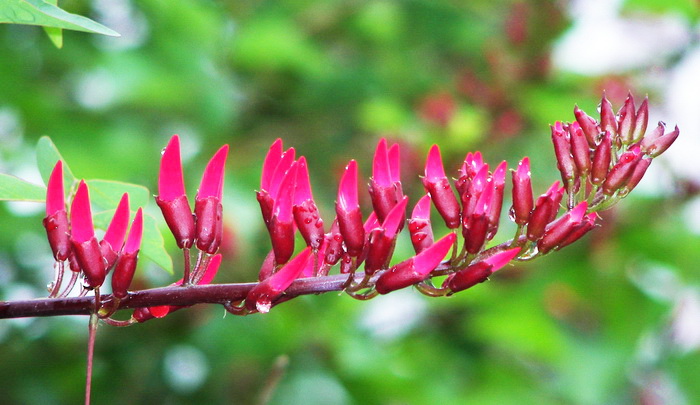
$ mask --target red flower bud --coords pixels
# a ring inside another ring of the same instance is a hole
[[[638,147],[635,147],[624,153],[620,157],[618,161],[608,174],[605,181],[602,186],[604,194],[611,195],[624,186],[628,182],[632,175],[637,164],[641,159],[642,155]]]
[[[416,253],[420,253],[433,244],[433,233],[430,218],[430,208],[431,200],[429,195],[424,195],[418,202],[412,212],[412,216],[408,221],[408,227],[412,244]]]
[[[463,227],[462,231],[465,241],[465,248],[469,254],[474,254],[481,250],[486,240],[489,227],[488,213],[490,212],[494,190],[493,182],[489,179],[484,186],[484,190],[480,194],[472,212],[463,216]]]
[[[89,193],[87,186],[84,181],[81,181],[75,196],[71,205],[71,216],[70,221],[72,226],[71,243],[76,256],[77,261],[86,278],[88,287],[95,288],[101,286],[105,278],[105,263],[100,251],[99,245],[94,235],[94,231],[90,207]]]
[[[118,205],[111,222],[106,231],[103,240],[99,243],[102,255],[105,260],[105,268],[108,273],[116,261],[123,244],[127,229],[130,214],[129,205],[128,194],[124,193]]]
[[[613,134],[615,143],[618,144],[619,140],[619,134],[614,112],[613,111],[612,105],[606,97],[604,92],[601,101],[600,107],[601,123],[600,121],[601,132],[608,131]]]
[[[257,309],[258,312],[263,313],[269,312],[273,301],[277,298],[287,289],[303,270],[311,256],[311,249],[308,247],[286,264],[278,271],[268,278],[261,282],[251,289],[246,298],[245,303],[247,309],[252,311]]]
[[[118,298],[123,299],[128,295],[127,291],[132,281],[136,267],[139,250],[141,243],[143,228],[143,218],[142,210],[140,207],[133,221],[128,238],[116,262],[114,273],[112,276],[112,285],[113,295]]]
[[[572,230],[555,248],[556,251],[578,240],[587,233],[595,227],[595,222],[598,217],[596,213],[590,213],[585,215],[581,223]]]
[[[361,212],[360,210],[358,196],[358,182],[357,163],[351,159],[341,179],[336,204],[336,211],[339,228],[349,255],[353,257],[359,256],[362,252],[365,242],[365,238]]]
[[[590,179],[592,184],[600,186],[607,176],[608,172],[610,169],[612,142],[611,134],[606,131],[600,142],[597,146],[594,153],[592,165],[592,169]]]
[[[408,259],[394,266],[382,274],[377,281],[376,286],[376,290],[381,294],[386,294],[392,291],[404,288],[424,280],[440,263],[450,250],[455,242],[456,236],[454,233],[450,233],[436,242],[430,247],[415,256]]]
[[[386,139],[382,138],[378,143],[375,153],[373,163],[373,174],[370,180],[369,191],[371,197],[373,208],[380,222],[384,220],[389,211],[398,203],[396,186],[393,179],[392,172],[387,149]],[[393,164],[396,166],[395,170],[398,170],[398,164]]]
[[[215,154],[206,166],[195,201],[196,235],[197,242],[196,243],[197,248],[209,254],[215,254],[220,245],[223,235],[223,228],[222,205],[225,164],[229,148],[228,145],[223,145]]]
[[[564,184],[567,184],[576,177],[576,169],[573,158],[571,154],[571,147],[568,134],[561,122],[556,122],[552,128],[551,126],[552,138],[557,162],[557,166],[561,174]]]
[[[385,220],[382,224],[381,228],[375,228],[371,233],[368,243],[368,252],[365,265],[365,273],[372,274],[378,270],[385,268],[393,252],[397,235],[401,224],[405,221],[405,211],[409,197],[404,196],[400,202],[388,213]]]
[[[577,122],[583,131],[586,137],[588,144],[590,148],[595,148],[600,131],[596,120],[589,116],[584,112],[576,105],[574,109],[574,114]]]
[[[505,179],[507,168],[507,161],[502,161],[495,170],[492,177],[493,182],[494,192],[492,199],[488,216],[489,226],[489,230],[487,236],[487,240],[490,240],[494,237],[498,230],[502,208],[503,203]]]
[[[677,125],[673,131],[665,134],[648,140],[645,138],[642,139],[641,148],[648,155],[653,158],[658,156],[667,150],[679,136],[679,129]],[[660,122],[659,126],[664,126],[664,124]]]
[[[294,198],[293,213],[296,224],[307,245],[315,251],[319,250],[319,248],[324,239],[323,219],[322,221],[319,211],[313,199],[306,160],[303,156],[297,162],[297,169],[296,188],[294,194]]]
[[[329,233],[325,237],[327,244],[325,251],[325,264],[332,266],[336,264],[340,259],[344,253],[343,244],[343,238],[341,234],[337,218],[333,222]]]
[[[470,265],[466,268],[451,275],[443,282],[443,287],[447,287],[453,292],[457,292],[465,290],[475,285],[486,281],[491,274],[505,266],[519,254],[521,248],[513,248],[496,254],[486,259]]]
[[[286,263],[292,255],[294,250],[294,237],[295,229],[292,209],[297,169],[297,165],[295,161],[289,169],[281,182],[282,183],[276,196],[269,228],[272,246],[275,253],[275,260],[277,265]]]
[[[619,133],[622,144],[627,145],[632,144],[634,133],[636,120],[635,105],[633,97],[631,93],[629,93],[623,105],[618,112],[618,119]]]
[[[583,201],[571,210],[555,221],[548,226],[544,234],[537,244],[538,249],[542,254],[546,253],[560,245],[569,235],[574,230],[582,223],[588,207],[586,201]]]
[[[512,182],[513,186],[512,195],[513,203],[512,212],[515,223],[521,226],[528,222],[533,206],[533,195],[531,181],[529,158],[525,156],[519,163],[517,169],[512,171]]]
[[[651,163],[652,158],[642,158],[637,164],[634,169],[634,170],[627,183],[621,190],[619,194],[622,196],[628,195],[627,194],[636,187],[643,177]]]
[[[161,160],[158,187],[160,192],[156,198],[156,202],[160,208],[167,224],[174,236],[177,244],[181,249],[190,248],[194,242],[195,236],[195,230],[194,219],[185,192],[180,152],[179,136],[174,135],[169,142],[164,151]]]
[[[587,175],[591,167],[591,160],[588,142],[581,128],[576,121],[569,126],[570,142],[573,159],[577,169],[577,173],[581,175]]]
[[[451,229],[457,228],[460,224],[460,209],[459,204],[450,185],[449,181],[445,174],[439,148],[437,145],[433,145],[429,152],[425,167],[425,176],[423,179],[423,183],[426,190],[430,195],[432,200],[441,216],[445,221],[447,227]]]
[[[559,209],[557,198],[561,199],[561,195],[563,195],[564,189],[559,187],[559,181],[556,181],[548,190],[545,194],[543,194],[538,198],[528,224],[527,227],[527,238],[532,241],[535,241],[541,237],[544,233],[547,225],[552,221]]]
[[[46,203],[46,216],[43,221],[43,225],[46,229],[48,241],[56,261],[64,261],[70,256],[71,250],[69,225],[65,205],[63,178],[63,162],[59,160],[54,167],[48,181]]]
[[[632,143],[637,142],[642,139],[647,129],[649,112],[648,109],[648,97],[645,98],[637,111],[633,130],[632,139]]]

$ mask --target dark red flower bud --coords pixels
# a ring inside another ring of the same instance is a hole
[[[260,190],[256,192],[256,197],[260,205],[262,214],[265,223],[269,228],[269,224],[272,214],[272,209],[274,204],[274,200],[270,192],[272,180],[276,169],[282,157],[282,141],[279,137],[270,147],[263,163]]]
[[[512,192],[513,206],[512,210],[515,223],[521,226],[526,224],[529,220],[530,214],[533,208],[533,195],[531,181],[529,158],[525,157],[520,161],[516,170],[512,170],[512,180],[513,188]]]
[[[536,241],[538,239],[544,234],[546,227],[557,214],[559,207],[559,201],[556,201],[557,196],[563,195],[564,188],[559,188],[559,181],[556,181],[547,191],[538,198],[528,224],[527,227],[527,238],[532,241]],[[562,194],[558,194],[560,190]]]
[[[452,189],[449,181],[445,174],[439,148],[437,145],[433,145],[429,152],[425,167],[425,176],[423,180],[424,187],[429,194],[438,211],[444,220],[448,228],[453,229],[457,228],[460,224],[460,207]]]
[[[552,128],[551,126],[552,138],[557,162],[557,166],[561,174],[564,184],[570,183],[576,176],[576,169],[573,158],[571,154],[571,147],[568,133],[561,122],[556,122]]]
[[[112,276],[112,290],[115,297],[122,299],[128,295],[127,291],[132,281],[136,267],[142,237],[143,227],[143,218],[142,210],[140,207],[133,221],[128,238],[116,262],[114,273]]]
[[[604,194],[608,195],[612,195],[626,184],[631,177],[637,164],[641,160],[642,156],[638,146],[624,153],[619,158],[617,164],[615,164],[608,174],[605,181],[602,186]]]
[[[591,160],[588,142],[583,131],[577,122],[573,122],[569,127],[570,140],[572,156],[577,169],[577,173],[581,175],[587,175],[591,167]]]
[[[381,275],[377,281],[376,286],[376,290],[381,294],[386,294],[392,291],[404,288],[424,280],[440,263],[450,250],[455,242],[456,236],[454,233],[450,233],[436,242],[430,247],[415,256],[408,259],[392,267]]]
[[[426,195],[421,198],[413,209],[411,218],[408,221],[408,227],[412,244],[416,253],[420,253],[433,244],[433,233],[430,218],[430,208],[431,200],[429,195]]]
[[[397,235],[401,224],[405,221],[405,214],[408,198],[404,196],[400,202],[388,213],[381,227],[372,230],[368,243],[368,252],[365,265],[365,273],[372,274],[378,270],[385,268],[387,266],[393,252]]]
[[[365,239],[364,230],[358,197],[358,180],[357,163],[351,159],[341,179],[336,204],[336,211],[339,229],[347,249],[347,253],[352,257],[356,257],[360,255],[364,247]]]
[[[294,240],[295,228],[292,209],[297,171],[297,165],[295,161],[287,172],[283,179],[274,203],[272,217],[270,223],[269,230],[272,246],[275,253],[275,261],[277,265],[286,263],[292,255],[294,251]]]
[[[63,162],[59,160],[54,167],[50,176],[47,186],[46,209],[46,216],[43,221],[43,225],[46,229],[48,241],[56,261],[64,261],[70,256],[71,250],[69,225],[65,205],[63,175]]]
[[[165,220],[175,239],[178,246],[182,249],[191,247],[195,238],[195,227],[193,215],[185,192],[180,152],[179,136],[174,135],[169,142],[164,151],[161,160],[158,186],[159,192],[155,199],[163,214]]]
[[[457,292],[465,290],[472,287],[477,284],[487,281],[489,276],[506,265],[519,254],[521,248],[513,248],[496,254],[488,258],[473,264],[464,269],[453,274],[448,277],[443,284],[443,287],[447,287],[453,292]]]
[[[312,257],[311,252],[311,248],[307,247],[300,253],[286,264],[279,270],[271,276],[258,284],[250,290],[245,301],[246,308],[251,311],[256,310],[261,313],[268,313],[272,305],[272,301],[279,297],[292,283],[299,275],[303,270],[306,265],[308,260]]]
[[[588,144],[590,148],[595,148],[600,131],[596,120],[589,116],[584,112],[576,105],[574,109],[574,114],[577,122],[583,131],[586,137]]]
[[[388,213],[398,202],[397,197],[397,193],[392,176],[386,143],[386,139],[382,138],[378,143],[375,153],[373,163],[373,174],[370,180],[369,191],[371,197],[373,208],[380,222],[383,222]]]
[[[275,260],[274,249],[268,252],[262,264],[258,276],[259,282],[264,280],[273,274],[275,267]]]
[[[596,147],[593,158],[591,175],[590,177],[591,183],[598,186],[602,184],[606,177],[610,168],[612,144],[612,138],[609,132],[606,131],[600,142]]]
[[[502,161],[496,168],[492,177],[494,191],[488,215],[489,229],[487,236],[487,240],[491,240],[496,234],[498,230],[503,203],[505,179],[507,168],[507,161]]]
[[[118,205],[112,220],[105,233],[103,240],[99,243],[102,255],[105,260],[105,268],[108,273],[116,261],[123,244],[127,229],[130,214],[129,205],[128,194],[124,193]]]
[[[318,251],[320,246],[324,239],[323,219],[322,221],[319,211],[313,199],[306,160],[303,156],[297,161],[297,172],[296,187],[294,195],[293,215],[297,226],[307,245],[311,247],[314,251]]]
[[[459,174],[460,176],[455,185],[458,191],[458,194],[461,196],[468,191],[469,185],[474,178],[482,169],[484,165],[483,159],[481,153],[477,151],[476,153],[468,152],[462,166],[459,170]]]
[[[73,250],[75,253],[77,261],[86,278],[88,288],[96,288],[101,286],[104,281],[106,273],[104,260],[100,251],[99,245],[94,235],[94,230],[91,213],[88,188],[84,181],[81,181],[75,196],[71,205],[71,215],[70,220],[72,227],[71,241]]]
[[[493,182],[489,179],[486,183],[483,191],[479,196],[472,212],[463,216],[463,227],[462,231],[465,241],[465,250],[471,254],[475,254],[480,251],[486,241],[489,225],[488,213],[490,212],[494,190]]]
[[[597,213],[590,213],[585,215],[581,223],[572,230],[555,248],[556,251],[578,240],[595,227],[595,222],[598,217]]]
[[[544,234],[537,244],[538,250],[544,254],[560,245],[569,235],[576,228],[582,223],[588,207],[586,201],[583,201],[571,210],[555,221],[548,226]]]
[[[478,200],[484,190],[490,183],[488,168],[488,165],[484,164],[481,168],[471,179],[468,187],[465,193],[461,195],[462,208],[462,215],[463,221],[474,212]]]

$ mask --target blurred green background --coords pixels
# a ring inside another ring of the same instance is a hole
[[[700,213],[697,131],[698,47],[698,7],[694,0],[560,1],[532,0],[428,1],[321,1],[65,0],[59,5],[70,12],[86,15],[123,34],[119,39],[66,31],[64,49],[56,49],[39,27],[0,25],[0,170],[39,183],[33,148],[41,135],[51,136],[76,176],[139,183],[154,191],[160,150],[175,132],[182,136],[187,188],[194,195],[205,162],[222,143],[231,144],[225,189],[226,242],[218,282],[253,281],[269,245],[254,195],[266,149],[278,136],[308,159],[316,200],[329,224],[339,173],[350,158],[357,158],[364,177],[371,173],[371,156],[378,138],[385,137],[403,146],[403,185],[414,202],[422,191],[418,176],[430,144],[440,144],[447,167],[454,171],[468,151],[480,150],[492,166],[506,158],[512,168],[522,156],[531,156],[536,194],[558,179],[547,126],[557,120],[572,120],[574,103],[593,115],[603,88],[617,109],[630,88],[639,99],[649,93],[653,118],[681,126],[680,142],[655,164],[638,190],[603,218],[603,225],[577,244],[535,262],[502,270],[487,283],[448,299],[428,299],[410,288],[365,303],[334,294],[298,298],[273,309],[270,314],[245,317],[224,316],[222,307],[196,307],[129,328],[100,327],[97,339],[93,388],[93,403],[150,404],[259,404],[276,376],[280,377],[269,404],[700,404]],[[83,399],[87,319],[83,317],[0,320],[0,402],[10,404],[77,404]],[[41,224],[43,204],[1,203],[0,212],[0,300],[41,297],[52,276],[50,253]],[[165,285],[178,278],[142,260],[136,282],[140,288]],[[509,239],[512,227],[505,225],[496,240]],[[403,259],[410,254],[405,240],[396,255]],[[163,234],[171,252],[175,251],[171,235]],[[157,215],[153,202],[145,209]]]

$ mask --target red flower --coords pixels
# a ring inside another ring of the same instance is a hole
[[[189,248],[193,245],[195,238],[195,227],[194,220],[185,191],[180,153],[179,137],[175,134],[169,142],[164,151],[161,160],[158,185],[159,194],[156,198],[156,202],[160,208],[167,224],[174,236],[177,244],[182,249]]]

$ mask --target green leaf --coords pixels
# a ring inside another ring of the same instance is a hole
[[[173,274],[173,266],[172,259],[166,250],[164,244],[164,240],[158,228],[156,219],[149,214],[144,214],[144,225],[141,248],[140,249],[140,256],[147,258],[152,261],[157,265],[165,270],[170,274]],[[99,212],[93,215],[93,220],[94,226],[98,229],[106,230],[113,216],[116,209],[113,209]],[[131,211],[131,218],[135,217],[135,211]]]
[[[63,46],[63,31],[61,28],[47,27],[43,27],[47,35],[52,42],[57,48],[61,49]],[[58,0],[44,0],[48,3],[54,6],[58,6]]]
[[[67,164],[67,163],[49,137],[45,136],[39,139],[36,149],[37,161],[38,169],[45,184],[48,184],[48,180],[53,169],[57,161],[63,160],[64,187],[66,195],[69,195],[71,188],[78,182]]]
[[[90,180],[86,181],[89,188],[91,203],[103,210],[110,209],[114,209],[118,204],[124,192],[129,193],[129,199],[130,207],[134,208],[141,207],[145,207],[150,199],[150,194],[147,188],[139,185],[115,181],[103,180]]]
[[[43,202],[45,201],[46,189],[45,187],[33,184],[14,176],[4,174],[0,174],[0,200],[22,201]]]
[[[121,36],[118,33],[96,22],[85,17],[69,13],[55,5],[51,4],[42,0],[4,0],[0,2],[0,23],[8,23],[34,25],[80,31],[105,35],[110,36]]]

